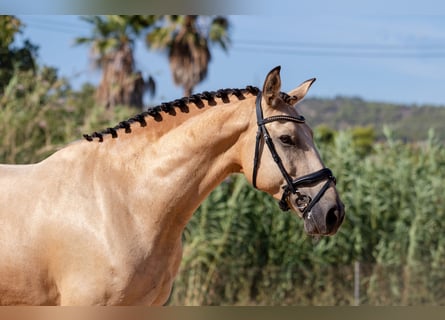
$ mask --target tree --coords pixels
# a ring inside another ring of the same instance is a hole
[[[143,95],[145,91],[154,92],[154,81],[150,76],[147,81],[143,79],[141,71],[135,71],[135,62],[133,53],[135,41],[142,31],[152,25],[159,18],[156,16],[135,16],[111,15],[109,16],[99,16],[83,17],[84,20],[93,26],[93,34],[89,37],[81,37],[76,39],[76,44],[90,44],[95,62],[96,66],[103,71],[101,81],[97,89],[96,95],[96,99],[98,103],[103,105],[107,108],[112,108],[117,105],[126,105],[143,108]]]
[[[358,151],[361,156],[365,156],[372,152],[376,138],[375,129],[371,126],[367,126],[365,127],[361,126],[357,126],[351,129],[351,131],[354,145]]]
[[[316,141],[321,143],[324,144],[328,144],[332,145],[335,141],[335,139],[337,132],[329,127],[329,126],[325,124],[321,124],[316,127],[314,131],[314,137]]]
[[[180,16],[172,15],[170,16],[165,16],[160,20],[162,25],[158,25],[149,32],[146,37],[146,44],[151,48],[167,50],[171,71],[175,84],[183,87],[185,96],[191,95],[194,87],[200,82],[205,79],[207,75],[208,65],[211,59],[209,44],[216,44],[220,45],[222,49],[226,51],[230,41],[228,34],[229,23],[225,17],[207,17],[192,15]]]
[[[22,32],[23,24],[17,17],[5,15],[0,17],[0,94],[3,93],[5,87],[6,87],[13,76],[16,70],[23,71],[35,71],[36,67],[35,58],[37,54],[38,47],[32,44],[29,40],[25,40],[22,46],[14,46],[14,40],[16,35]]]

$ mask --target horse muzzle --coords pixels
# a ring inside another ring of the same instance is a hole
[[[303,218],[305,231],[310,235],[321,235],[325,236],[329,235],[333,235],[337,232],[344,220],[345,213],[344,204],[340,200],[336,199],[335,203],[330,202],[330,205],[326,200],[326,204],[321,201],[309,211],[307,213]]]

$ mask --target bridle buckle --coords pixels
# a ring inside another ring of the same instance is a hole
[[[305,211],[309,205],[311,203],[312,199],[310,196],[303,194],[302,194],[298,192],[298,196],[296,200],[295,201],[296,206],[302,213],[305,212]]]

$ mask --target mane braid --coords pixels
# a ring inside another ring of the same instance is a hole
[[[162,117],[161,112],[167,113],[174,116],[176,112],[175,108],[179,108],[180,112],[185,113],[189,113],[189,104],[194,103],[199,108],[203,108],[205,105],[203,100],[206,100],[209,106],[215,106],[217,103],[215,98],[219,98],[225,103],[230,103],[230,96],[235,96],[239,100],[245,99],[245,94],[251,94],[255,96],[261,91],[256,87],[248,86],[243,89],[221,89],[217,91],[205,91],[198,94],[194,94],[189,97],[185,97],[169,102],[164,102],[157,106],[151,108],[126,120],[122,121],[114,127],[110,127],[98,132],[97,131],[90,134],[84,134],[83,136],[86,140],[92,142],[96,137],[98,142],[103,142],[104,138],[104,135],[110,135],[114,138],[118,138],[118,129],[124,129],[127,134],[132,132],[132,124],[136,122],[140,124],[141,127],[146,127],[147,123],[146,118],[150,116],[156,121],[160,122],[163,118]]]

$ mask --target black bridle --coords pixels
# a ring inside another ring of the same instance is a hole
[[[256,110],[258,130],[256,137],[256,142],[254,158],[253,175],[253,186],[257,188],[256,183],[257,173],[258,173],[261,137],[263,137],[265,143],[268,147],[274,160],[282,174],[285,180],[287,185],[283,186],[284,190],[279,205],[282,210],[286,211],[290,209],[288,201],[291,194],[297,195],[296,203],[297,207],[302,213],[304,219],[311,210],[324,194],[331,184],[331,182],[336,183],[336,179],[328,167],[293,180],[284,167],[281,159],[276,150],[272,140],[266,128],[266,124],[275,121],[289,121],[297,123],[304,123],[306,119],[302,116],[295,117],[286,115],[278,115],[269,117],[264,119],[261,105],[262,95],[260,91],[256,99]],[[328,180],[313,199],[309,196],[299,192],[297,188],[304,187],[309,187],[324,180]]]

